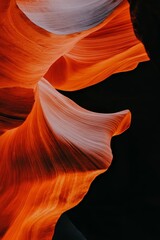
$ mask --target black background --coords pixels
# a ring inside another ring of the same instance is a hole
[[[121,135],[113,137],[111,145],[113,153],[113,161],[110,167],[107,171],[96,178],[92,184],[88,193],[79,205],[72,209],[62,216],[57,225],[55,235],[53,239],[74,240],[84,239],[69,221],[69,218],[75,226],[79,229],[88,240],[129,239],[160,240],[160,159],[159,155],[160,147],[159,136],[160,132],[159,127],[160,118],[159,97],[159,84],[160,74],[151,61],[147,61],[139,64],[136,69],[128,72],[115,74],[98,84],[78,91],[70,92],[61,92],[83,107],[93,111],[107,113],[115,112],[126,109],[130,110],[132,114],[132,120],[130,128]]]

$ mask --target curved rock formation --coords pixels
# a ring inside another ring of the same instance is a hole
[[[139,62],[149,60],[142,43],[134,35],[129,13],[129,5],[126,0],[105,1],[77,1],[76,6],[72,0],[62,1],[47,1],[7,0],[0,2],[0,106],[0,177],[1,181],[0,190],[0,239],[5,240],[50,240],[53,234],[56,222],[62,213],[80,202],[89,189],[91,183],[96,176],[107,170],[112,160],[112,154],[110,143],[112,137],[125,131],[130,126],[131,114],[128,110],[110,114],[103,114],[87,111],[59,93],[55,88],[63,90],[71,91],[87,87],[102,81],[107,77],[116,72],[127,71],[136,67]],[[54,13],[53,22],[49,17]],[[42,21],[37,20],[43,15]]]
[[[0,190],[1,194],[0,203],[1,220],[0,233],[1,239],[6,240],[10,239],[14,240],[47,239],[51,239],[54,232],[54,227],[58,219],[63,212],[76,205],[84,196],[87,192],[90,185],[96,176],[105,171],[111,163],[112,157],[110,146],[111,137],[121,133],[129,127],[130,121],[130,111],[124,111],[112,114],[103,114],[91,112],[80,107],[72,101],[59,93],[46,81],[42,79],[37,86],[35,103],[27,119],[20,127],[9,130],[0,137],[0,154],[1,158],[0,165],[1,186]]]

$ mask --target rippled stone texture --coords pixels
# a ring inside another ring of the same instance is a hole
[[[59,93],[46,81],[43,80],[38,83],[35,102],[32,110],[27,119],[20,127],[9,130],[0,137],[0,150],[1,160],[0,164],[1,186],[0,192],[1,192],[0,206],[1,214],[1,224],[0,229],[2,240],[11,239],[51,239],[54,231],[54,227],[58,219],[63,212],[76,205],[84,196],[95,177],[106,170],[112,162],[112,153],[110,147],[111,137],[121,133],[129,127],[130,121],[130,111],[124,111],[112,114],[103,114],[87,111]]]
[[[112,137],[122,133],[130,126],[131,114],[129,110],[125,110],[110,114],[101,114],[85,110],[61,94],[54,88],[71,91],[87,87],[102,81],[107,77],[117,72],[126,71],[135,68],[140,61],[147,61],[148,57],[141,42],[135,37],[130,19],[128,1],[100,1],[79,1],[78,5],[69,5],[70,1],[46,1],[23,1],[7,0],[0,2],[0,79],[0,134],[0,179],[1,183],[0,190],[0,239],[5,240],[37,240],[41,239],[50,240],[54,232],[54,227],[61,214],[79,203],[87,192],[92,181],[100,174],[108,169],[112,160],[112,151],[110,145]],[[48,15],[53,8],[55,21],[58,20],[58,26],[52,25]],[[42,14],[44,16],[40,25],[36,22]],[[83,22],[80,14],[76,13],[85,13],[86,18]],[[74,22],[72,27],[73,18]]]

